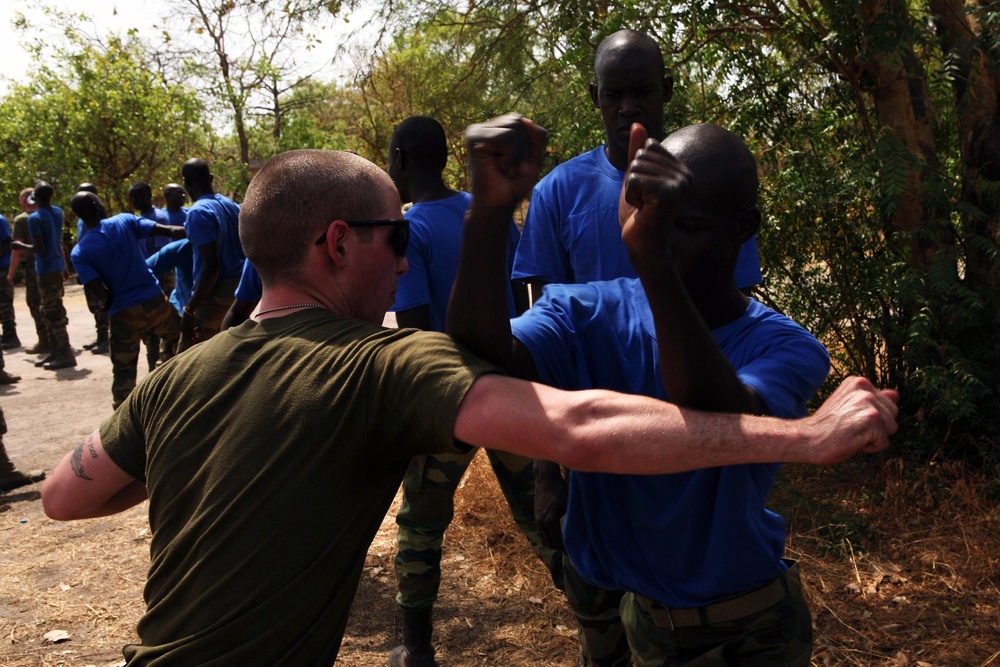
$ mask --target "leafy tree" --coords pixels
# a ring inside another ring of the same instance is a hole
[[[179,165],[204,143],[209,130],[202,121],[203,111],[193,91],[185,86],[167,83],[158,75],[147,46],[133,34],[109,36],[102,41],[90,38],[77,29],[82,17],[52,12],[65,38],[52,49],[48,40],[36,39],[31,47],[36,66],[31,82],[13,88],[0,102],[0,183],[5,201],[16,204],[18,191],[41,176],[52,182],[65,199],[79,182],[95,182],[112,211],[127,209],[127,189],[132,180],[145,179],[157,184],[177,180]]]
[[[904,440],[923,453],[970,454],[996,462],[1000,423],[995,406],[1000,387],[1000,350],[995,333],[1000,320],[998,244],[1000,237],[1000,53],[997,42],[1000,6],[978,0],[849,0],[783,0],[613,4],[588,0],[523,4],[500,0],[458,5],[442,0],[389,3],[383,16],[396,40],[372,74],[386,78],[367,97],[372,147],[382,149],[391,120],[413,111],[452,114],[456,123],[513,108],[533,116],[555,132],[555,157],[561,160],[592,146],[600,132],[583,92],[591,74],[594,48],[602,37],[621,27],[637,28],[658,37],[676,74],[675,100],[668,106],[668,128],[696,121],[716,121],[745,136],[760,157],[768,222],[760,235],[766,282],[758,295],[802,321],[828,344],[836,363],[832,380],[857,372],[904,392]],[[507,104],[484,103],[493,91],[503,91]],[[489,58],[502,53],[514,63],[509,70]],[[478,67],[490,77],[474,78]]]
[[[303,73],[295,55],[296,47],[312,43],[316,38],[306,29],[324,13],[336,14],[342,5],[339,1],[311,0],[173,0],[177,12],[169,18],[184,27],[189,42],[178,44],[170,31],[164,30],[164,39],[175,44],[171,47],[173,55],[183,57],[186,71],[199,81],[199,87],[214,103],[213,110],[231,117],[236,137],[239,161],[245,166],[250,165],[250,116],[263,111],[271,115],[274,137],[280,137],[286,108],[281,97],[311,79],[311,73]]]

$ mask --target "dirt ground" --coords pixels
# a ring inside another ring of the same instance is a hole
[[[773,495],[772,506],[789,521],[788,555],[799,559],[816,626],[814,665],[956,666],[1000,664],[1000,489],[953,463],[914,467],[894,458],[870,457],[830,469],[785,468]],[[122,644],[135,640],[134,626],[143,609],[142,596],[150,540],[144,504],[114,517],[69,523],[49,521],[42,512],[38,484],[0,495],[0,664],[9,667],[59,666],[102,667],[120,664]],[[435,638],[442,667],[574,665],[575,620],[510,519],[484,457],[479,456],[456,499],[456,518],[446,537],[443,589],[436,610]],[[95,334],[80,286],[68,285],[66,301],[79,366],[54,373],[33,367],[35,358],[18,349],[4,353],[8,371],[23,376],[19,384],[0,387],[0,401],[10,430],[3,439],[11,456],[21,467],[49,469],[111,412],[111,360],[80,350]],[[394,531],[391,511],[372,546],[338,664],[350,667],[381,667],[400,634],[392,567]],[[20,287],[16,296],[19,336],[26,347],[36,341]]]

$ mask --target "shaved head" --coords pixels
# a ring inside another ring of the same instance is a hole
[[[756,160],[745,143],[740,137],[711,122],[683,127],[669,135],[661,144],[691,170],[695,177],[692,195],[697,198],[697,205],[704,210],[711,210],[723,215],[734,215],[757,205],[759,182]]]
[[[656,78],[662,79],[665,73],[664,61],[661,49],[655,39],[644,33],[629,29],[624,29],[616,32],[604,39],[599,45],[596,53],[594,66],[596,79],[600,82],[611,60],[618,59],[623,59],[634,64],[638,68],[648,69],[649,74]]]
[[[333,220],[358,220],[378,217],[386,209],[389,194],[395,195],[395,189],[387,173],[364,158],[348,152],[311,149],[302,149],[282,153],[269,160],[251,181],[241,208],[239,223],[240,238],[247,257],[261,275],[262,281],[295,279],[308,249]]]

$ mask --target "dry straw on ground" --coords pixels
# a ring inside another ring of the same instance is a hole
[[[955,464],[905,466],[900,459],[867,457],[831,468],[785,467],[770,503],[789,523],[788,555],[802,561],[803,581],[815,617],[815,666],[1000,666],[1000,493],[998,485]],[[118,664],[122,644],[134,640],[150,541],[144,505],[114,517],[74,523],[55,523],[43,517],[37,486],[0,496],[0,664],[9,667],[101,667]],[[575,664],[575,625],[567,606],[511,521],[485,457],[479,455],[457,497],[455,520],[446,537],[443,590],[436,611],[435,639],[441,664],[447,667],[487,666],[546,667]],[[8,367],[26,376],[20,385],[0,389],[0,398],[12,430],[5,440],[16,461],[35,467],[48,467],[110,412],[110,360],[81,354],[79,368],[56,377],[31,366],[21,353],[7,354]],[[391,512],[372,545],[338,664],[353,667],[381,667],[400,636],[393,570],[394,525]],[[68,295],[72,340],[78,345],[93,338],[81,294],[71,288]],[[64,631],[70,639],[53,643],[44,637],[52,631]],[[45,415],[33,423],[24,422],[32,409]],[[31,343],[22,326],[22,341]]]

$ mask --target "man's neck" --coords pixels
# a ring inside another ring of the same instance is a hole
[[[425,180],[415,179],[409,183],[410,191],[413,199],[413,203],[425,203],[445,199],[454,195],[456,191],[446,186],[440,176],[435,176]]]

